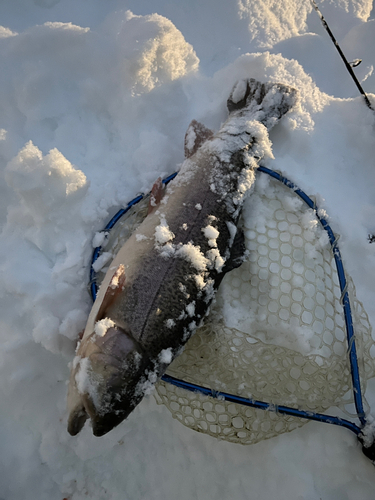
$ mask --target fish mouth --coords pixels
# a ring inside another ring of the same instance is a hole
[[[97,413],[89,395],[83,395],[81,404],[75,409],[71,413],[69,417],[67,429],[71,436],[75,436],[83,429],[86,420],[90,418],[92,427],[93,435],[97,437],[100,437],[106,434],[128,417],[136,405],[127,405],[125,408],[123,403],[121,406],[121,410],[116,410],[103,414]]]
[[[121,413],[117,414],[113,412],[108,413],[102,416],[91,419],[92,429],[93,435],[97,437],[101,437],[109,432],[118,425],[129,416],[129,414],[133,411],[134,407],[130,407],[126,409],[122,408]]]
[[[93,395],[88,393],[80,394],[80,399],[70,413],[68,420],[68,424],[67,429],[70,435],[75,436],[81,431],[85,424],[86,420],[90,419],[93,435],[99,437],[106,434],[128,417],[137,405],[142,397],[138,398],[135,395],[136,386],[126,377],[122,377],[118,372],[114,374],[105,382],[105,387],[100,389],[101,396]],[[115,357],[113,361],[119,363]]]
[[[144,364],[142,364],[135,373],[132,369],[130,373],[123,373],[119,370],[115,369],[110,378],[105,381],[105,385],[101,392],[99,399],[99,403],[94,404],[93,399],[89,394],[83,395],[82,399],[86,414],[90,417],[93,434],[98,437],[105,435],[129,416],[142,398],[136,396],[136,384],[142,376],[144,372]],[[111,361],[118,364],[118,359],[116,358]]]

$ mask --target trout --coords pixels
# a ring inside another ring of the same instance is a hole
[[[125,419],[149,392],[207,315],[214,296],[225,274],[242,263],[246,254],[242,229],[238,227],[242,207],[254,184],[257,166],[263,157],[273,157],[268,132],[297,102],[297,91],[281,83],[262,83],[250,78],[236,82],[227,102],[229,116],[216,134],[194,120],[190,125],[185,136],[185,160],[176,178],[164,189],[160,178],[155,183],[151,192],[148,215],[124,244],[110,265],[92,307],[82,339],[79,343],[72,365],[68,393],[68,432],[75,436],[82,428],[86,420],[90,417],[94,436],[103,436]]]

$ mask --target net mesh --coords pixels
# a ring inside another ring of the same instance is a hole
[[[350,368],[347,352],[346,330],[336,267],[327,235],[314,214],[290,189],[265,174],[259,173],[254,191],[244,206],[242,224],[249,253],[247,260],[240,267],[227,274],[222,283],[209,317],[188,342],[183,353],[167,368],[170,375],[211,389],[270,403],[276,407],[282,405],[321,413],[332,406],[338,406],[347,413],[351,412],[353,404]],[[175,418],[188,427],[228,441],[249,444],[287,432],[305,424],[308,420],[282,415],[274,411],[260,410],[194,393],[161,381],[156,386],[156,401],[166,406]],[[375,376],[375,364],[371,326],[363,306],[357,299],[352,281],[347,277],[352,310],[362,389],[364,394],[367,379]],[[129,211],[118,223],[103,246],[103,250],[115,254],[129,235],[146,215],[148,202],[147,198]],[[98,283],[102,278],[104,269],[98,275]]]

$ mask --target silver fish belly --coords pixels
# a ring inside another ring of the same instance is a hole
[[[72,365],[68,394],[68,432],[74,436],[81,430],[87,418],[91,418],[94,436],[104,435],[128,416],[161,376],[205,317],[218,286],[226,273],[241,264],[245,250],[242,232],[237,228],[243,202],[254,183],[256,168],[260,159],[271,153],[268,132],[297,101],[297,93],[293,88],[277,83],[264,84],[252,79],[238,81],[227,102],[230,115],[216,135],[197,122],[192,122],[185,137],[185,152],[188,157],[177,176],[162,194],[160,185],[155,184],[149,215],[125,243],[111,264],[100,288]]]

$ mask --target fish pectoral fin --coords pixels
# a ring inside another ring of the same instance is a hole
[[[120,264],[115,271],[108,286],[99,309],[96,317],[95,322],[99,321],[105,317],[106,312],[111,305],[119,294],[123,291],[125,284],[126,277],[125,274],[125,268],[123,264]]]
[[[224,274],[233,270],[234,269],[239,267],[244,261],[246,257],[247,253],[246,249],[244,232],[241,228],[237,228],[237,231],[234,238],[229,259],[227,259],[222,271]]]
[[[201,123],[193,119],[189,126],[185,135],[184,148],[185,157],[190,158],[199,148],[205,141],[211,138],[215,134],[211,130],[206,127]]]
[[[164,195],[165,191],[165,187],[162,181],[161,177],[160,176],[155,182],[151,190],[150,194],[150,198],[148,207],[148,211],[147,215],[148,215],[155,211],[159,205]]]

